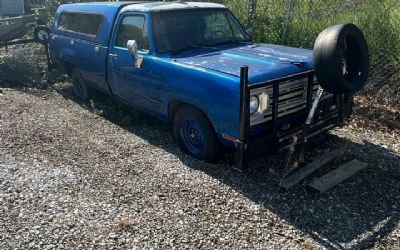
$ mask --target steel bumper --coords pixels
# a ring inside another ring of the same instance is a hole
[[[236,141],[236,164],[235,168],[241,171],[246,170],[248,161],[263,157],[272,153],[277,153],[286,149],[291,144],[294,137],[296,137],[299,144],[304,144],[311,138],[323,132],[338,126],[342,126],[351,113],[352,103],[352,97],[341,95],[333,96],[336,106],[333,110],[319,107],[317,102],[317,108],[311,124],[306,124],[307,117],[313,104],[313,93],[314,75],[313,71],[309,71],[268,82],[264,85],[272,84],[273,90],[272,121],[266,124],[267,128],[261,133],[255,135],[251,135],[250,119],[249,108],[250,90],[253,88],[248,85],[248,67],[241,67],[241,96],[239,134],[239,140]],[[286,121],[282,118],[278,118],[278,105],[279,85],[282,81],[286,81],[300,76],[303,77],[308,77],[307,108],[303,111],[298,113],[299,118]],[[282,124],[287,125],[283,129]]]

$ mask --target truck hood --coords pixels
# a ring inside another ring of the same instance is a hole
[[[197,52],[195,56],[191,55],[184,55],[174,58],[175,62],[189,66],[240,77],[240,67],[245,65],[249,67],[249,78],[250,84],[255,84],[297,73],[309,70],[313,68],[312,57],[312,50],[301,49],[269,44],[252,44],[225,48],[219,49],[221,50],[210,52],[209,48],[206,53],[201,53]]]

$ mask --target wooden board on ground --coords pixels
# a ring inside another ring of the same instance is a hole
[[[317,170],[342,155],[342,152],[339,150],[334,150],[324,154],[312,162],[308,164],[304,167],[295,172],[288,177],[283,180],[281,184],[281,186],[287,190],[288,190],[297,184]]]
[[[351,177],[368,166],[368,164],[357,160],[352,160],[329,173],[313,181],[309,184],[307,185],[317,190],[321,193],[323,193],[327,191],[338,184]]]

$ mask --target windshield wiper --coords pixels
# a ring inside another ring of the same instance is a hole
[[[221,42],[210,45],[213,46],[217,46],[229,44],[248,44],[253,42],[249,41],[243,40],[234,39],[231,39]]]
[[[175,55],[191,49],[201,48],[208,49],[218,50],[218,48],[210,46],[208,46],[201,44],[187,44],[186,46],[172,51],[171,54],[171,55]]]

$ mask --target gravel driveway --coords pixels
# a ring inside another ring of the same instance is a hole
[[[325,194],[320,195],[300,185],[288,192],[278,190],[279,170],[284,155],[267,158],[251,163],[248,174],[237,173],[229,167],[229,157],[214,165],[203,163],[183,154],[176,145],[167,126],[144,114],[115,103],[100,95],[89,103],[79,103],[71,96],[71,85],[61,80],[51,88],[43,90],[0,83],[4,87],[0,93],[0,249],[233,249],[400,249],[400,129],[397,111],[388,111],[386,122],[364,117],[365,108],[360,104],[353,121],[345,128],[333,131],[311,152],[318,154],[330,148],[343,148],[349,158],[357,158],[370,164],[367,169]],[[316,177],[312,175],[305,183]]]

